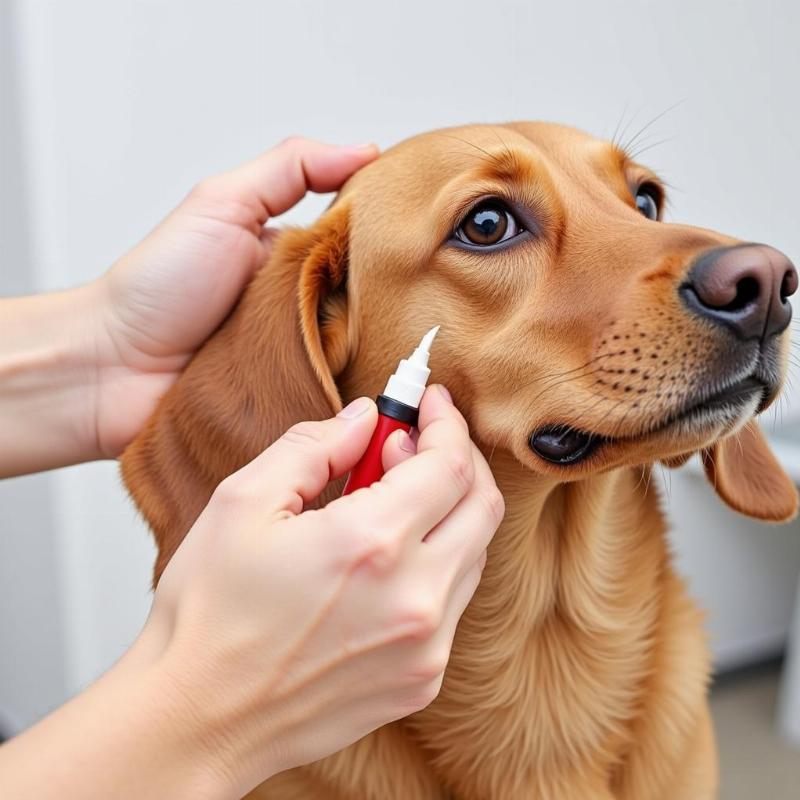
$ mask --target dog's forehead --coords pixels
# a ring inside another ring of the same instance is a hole
[[[547,122],[514,122],[495,127],[502,131],[511,131],[529,141],[544,152],[554,157],[569,155],[582,155],[587,158],[599,149],[608,147],[608,143],[589,134],[579,129],[564,125]]]
[[[435,149],[438,153],[461,154],[468,158],[474,158],[482,151],[494,153],[504,149],[528,149],[557,160],[574,159],[591,159],[599,153],[613,149],[610,144],[576,128],[554,123],[533,121],[508,123],[493,125],[476,125],[436,130],[404,141],[397,145],[397,150],[419,151],[420,147]]]
[[[347,188],[359,186],[375,189],[382,185],[403,185],[411,191],[416,187],[423,193],[428,192],[438,184],[447,182],[457,173],[470,174],[479,173],[483,166],[504,153],[518,153],[530,155],[539,166],[582,181],[590,175],[606,175],[611,172],[621,172],[625,159],[624,155],[610,143],[568,126],[544,122],[517,122],[498,125],[476,125],[442,129],[424,133],[401,142],[389,149],[378,159],[358,174]]]

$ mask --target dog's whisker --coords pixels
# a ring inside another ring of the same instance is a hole
[[[530,407],[534,407],[544,394],[549,391],[572,381],[576,381],[595,374],[594,370],[590,370],[586,372],[566,377],[562,380],[553,382],[541,389],[538,394],[534,396],[528,404]],[[585,391],[591,392],[592,390],[585,388]]]
[[[496,155],[488,151],[476,144],[460,137],[451,134],[441,133],[440,131],[437,135],[457,141],[472,147],[481,153],[489,163],[495,164],[498,160]]]
[[[553,382],[570,375],[570,379],[576,379],[593,374],[593,369],[586,372],[585,376],[573,374],[582,370],[586,370],[601,360],[613,356],[613,353],[597,355],[580,366],[558,373],[550,373],[542,377],[536,377],[525,383],[515,387],[514,391],[522,391],[540,381],[543,382],[542,391],[534,400],[535,401],[540,397],[542,392],[555,386],[560,384]]]
[[[675,140],[676,136],[670,136],[651,143],[646,146],[641,147],[634,152],[630,154],[632,159],[636,160],[643,154],[661,145]]]
[[[662,486],[663,484],[668,504],[671,503],[672,499],[671,472],[665,467],[663,463],[659,462],[659,466],[662,476]]]
[[[627,112],[629,105],[629,101],[626,102],[621,115],[615,127],[613,134],[610,139],[611,144],[616,147],[618,144],[617,137],[620,131],[620,128]]]
[[[639,111],[634,112],[626,123],[622,129],[619,134],[619,138],[617,144],[618,149],[625,153],[626,149],[624,143],[625,137],[628,131],[630,126],[635,120],[639,114],[642,109],[640,107]]]
[[[679,106],[685,101],[682,99],[668,107],[654,117],[647,123],[629,140],[625,144],[622,148],[624,152],[628,153],[640,136],[653,126],[657,122],[663,118],[667,114]]]
[[[513,161],[514,156],[513,152],[510,146],[501,137],[499,132],[496,127],[492,127],[491,129],[500,144],[502,150],[506,158]]]

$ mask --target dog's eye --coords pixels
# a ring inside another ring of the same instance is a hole
[[[639,212],[649,219],[655,221],[658,219],[661,200],[661,192],[657,186],[651,183],[644,183],[637,189],[635,197],[636,206]]]
[[[522,232],[522,228],[513,215],[504,204],[497,200],[487,200],[472,209],[456,230],[454,235],[461,241],[472,245],[483,246],[494,245],[512,238]]]

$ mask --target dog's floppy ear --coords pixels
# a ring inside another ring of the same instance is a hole
[[[794,484],[775,458],[757,422],[752,419],[736,433],[717,442],[701,454],[706,475],[719,496],[733,509],[748,516],[767,521],[783,522],[792,519],[798,512],[798,494]]]
[[[289,229],[279,234],[271,258],[254,277],[234,311],[191,360],[183,374],[161,400],[153,416],[121,456],[124,482],[154,533],[159,551],[155,569],[155,582],[220,481],[252,459],[297,421],[329,417],[342,408],[334,377],[344,367],[348,355],[346,284],[349,206],[341,200],[309,229]]]

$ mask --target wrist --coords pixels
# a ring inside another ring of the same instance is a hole
[[[286,722],[273,706],[270,692],[265,690],[270,670],[263,665],[254,672],[251,653],[244,652],[229,641],[217,642],[205,627],[182,626],[176,632],[175,619],[161,604],[157,591],[153,607],[144,629],[118,666],[122,669],[146,676],[159,702],[157,711],[164,725],[173,725],[175,747],[188,755],[184,759],[188,766],[190,757],[195,761],[186,771],[199,777],[201,785],[214,790],[212,797],[242,797],[269,778],[291,765],[291,754],[285,751],[283,731]]]
[[[140,761],[143,774],[148,776],[147,781],[158,785],[158,796],[191,796],[200,800],[231,800],[240,796],[236,790],[237,781],[229,771],[226,758],[221,755],[227,744],[218,739],[209,723],[206,707],[208,700],[207,694],[190,693],[161,660],[145,666],[137,665],[131,670],[124,661],[119,664],[119,672],[109,676],[128,697],[127,706],[129,717],[125,726],[138,733],[131,744],[135,756]]]
[[[199,798],[239,798],[282,769],[273,757],[276,750],[275,736],[268,723],[269,715],[259,706],[253,693],[236,677],[233,665],[227,670],[221,663],[223,659],[210,657],[205,646],[202,653],[196,652],[195,643],[185,636],[180,644],[152,614],[144,631],[119,665],[118,677],[127,685],[135,674],[142,699],[136,702],[153,721],[148,726],[157,726],[159,747],[172,753],[170,759],[184,776],[185,785],[197,786]]]
[[[197,800],[235,800],[242,795],[233,788],[234,784],[220,769],[213,745],[203,727],[204,696],[189,698],[175,691],[171,678],[164,673],[158,663],[135,657],[136,646],[97,682],[37,724],[0,748],[0,796],[60,800],[64,798],[135,800],[144,797],[191,797]],[[41,768],[42,753],[47,753],[46,770]]]
[[[101,457],[95,421],[99,336],[102,324],[95,285],[91,284],[66,291],[37,296],[0,300],[0,308],[4,321],[4,335],[0,342],[0,476],[36,471]]]

